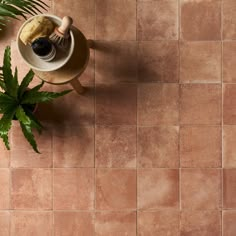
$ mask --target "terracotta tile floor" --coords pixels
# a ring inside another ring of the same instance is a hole
[[[0,236],[164,236],[236,236],[236,230],[236,58],[236,0],[53,0],[48,0],[50,7],[49,12],[61,16],[67,14],[73,16],[75,25],[81,29],[88,38],[95,39],[95,50],[91,50],[91,58],[88,68],[81,77],[81,82],[88,88],[84,96],[73,93],[50,104],[39,107],[37,114],[49,129],[37,138],[42,155],[36,155],[25,141],[17,125],[13,126],[11,134],[11,152],[6,151],[0,142]],[[6,45],[11,43],[13,54],[13,64],[18,66],[21,77],[28,69],[17,53],[15,39],[17,30],[22,22],[15,22],[0,34],[1,56]],[[46,85],[44,89],[57,91],[70,87]]]

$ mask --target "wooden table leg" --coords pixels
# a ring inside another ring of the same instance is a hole
[[[71,85],[78,94],[80,94],[84,93],[85,89],[81,84],[79,80],[76,78],[70,81],[70,83]]]
[[[94,41],[90,39],[87,40],[88,46],[88,47],[93,49],[94,47]]]

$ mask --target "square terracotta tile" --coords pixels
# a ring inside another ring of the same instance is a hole
[[[235,56],[236,50],[236,42],[232,42],[234,41],[230,42],[224,42],[223,45],[223,80],[224,82],[235,83],[236,81],[236,60],[234,54]]]
[[[226,39],[236,39],[236,32],[235,28],[236,22],[236,2],[233,0],[223,0],[223,38]]]
[[[94,170],[91,168],[80,168],[76,169],[54,169],[54,182],[53,186],[54,198],[54,209],[59,210],[92,210],[94,207]]]
[[[13,209],[52,209],[52,171],[49,169],[13,169],[11,175],[12,182],[11,191],[11,203]]]
[[[50,128],[45,127],[45,131],[44,129],[41,135],[39,135],[36,130],[36,132],[34,132],[35,139],[37,143],[39,151],[41,152],[41,154],[37,154],[32,148],[24,136],[20,126],[17,122],[12,126],[11,133],[11,144],[12,142],[10,155],[11,157],[11,167],[17,168],[24,167],[43,168],[52,167],[52,132]]]
[[[137,27],[137,34],[139,40],[174,40],[178,39],[178,0],[170,0],[166,1],[160,0],[151,1],[147,2],[142,1],[138,2],[137,11],[137,20],[138,18]]]
[[[236,130],[236,126],[224,126],[223,129],[223,167],[226,168],[236,168],[236,154],[235,156],[236,150],[235,144]]]
[[[221,85],[213,84],[188,84],[184,85],[181,85],[180,92],[180,123],[183,124],[221,124]]]
[[[179,173],[178,169],[139,169],[138,172],[138,209],[179,209]]]
[[[144,82],[177,82],[178,84],[179,78],[179,49],[178,51],[179,46],[177,41],[160,41],[156,42],[150,41],[143,41],[139,42],[138,53],[138,75],[139,81]]]
[[[127,168],[136,168],[136,126],[96,126],[96,133],[95,137],[96,141],[96,167],[113,167],[118,168],[122,167]]]
[[[221,83],[221,42],[185,42],[180,44],[180,81],[184,83]]]
[[[95,71],[96,71],[95,75],[96,83],[103,83],[107,84],[118,83],[122,82],[133,83],[137,82],[137,43],[134,41],[95,41],[95,54],[96,66]]]
[[[96,0],[96,39],[101,40],[136,40],[136,0]]]
[[[141,236],[151,236],[153,235],[164,236],[168,235],[179,236],[179,211],[166,210],[164,211],[144,212],[138,212],[138,235]]]
[[[10,161],[10,151],[6,149],[6,148],[2,140],[0,140],[0,168],[5,168],[9,167]]]
[[[137,93],[137,89],[136,85],[132,84],[100,85],[102,84],[96,86],[96,124],[101,125],[136,125],[136,109]]]
[[[43,236],[41,235],[47,236],[51,236],[52,234],[53,222],[52,213],[47,211],[43,212],[38,212],[14,211],[11,216],[11,235],[17,236],[21,236],[23,235],[28,236],[32,235],[37,236]]]
[[[178,148],[179,142],[178,138],[179,136],[179,127],[175,126],[160,126],[158,127],[138,127],[138,142],[137,151],[138,167],[143,168],[154,168],[158,167],[173,168],[179,168],[179,146]]]
[[[86,235],[90,236],[94,235],[94,218],[93,213],[87,212],[54,212],[54,236],[71,235]]]
[[[108,236],[113,235],[120,236],[127,235],[132,236],[136,236],[136,212],[98,212],[96,213],[96,217],[95,232],[96,236]]]
[[[223,118],[224,124],[236,124],[236,88],[236,84],[224,84],[223,91]]]
[[[211,236],[221,236],[221,212],[219,211],[182,211],[181,216],[181,236],[204,236],[202,235]]]
[[[96,210],[127,210],[136,208],[136,170],[118,169],[97,169],[96,178]]]
[[[146,126],[165,125],[174,125],[178,124],[179,114],[179,84],[139,84],[138,91],[138,124]]]
[[[191,0],[181,0],[181,35],[182,39],[187,40],[221,40],[221,0],[211,0],[207,1],[203,0],[199,0],[195,1]]]
[[[1,185],[0,192],[0,209],[2,210],[9,209],[10,205],[10,176],[9,169],[0,169],[0,187]]]
[[[5,236],[9,236],[10,234],[10,213],[7,211],[4,211],[0,212],[0,235]]]
[[[95,6],[95,0],[85,0],[87,1],[81,0],[72,0],[68,1],[64,0],[58,0],[54,1],[54,14],[60,17],[67,16],[67,15],[72,17],[74,22],[72,23],[77,27],[84,33],[87,38],[91,38],[94,39],[94,35],[95,27],[94,29],[95,21],[95,16],[94,12]]]
[[[53,134],[53,155],[54,167],[94,167],[94,126],[63,126],[54,129]]]
[[[223,236],[232,236],[236,234],[236,223],[235,225],[236,219],[236,211],[231,211],[227,210],[229,211],[223,211]]]
[[[206,210],[221,209],[221,169],[181,169],[181,203],[182,209],[202,210]]]
[[[236,207],[236,200],[235,196],[236,192],[236,169],[224,169],[223,172],[223,205],[224,209],[235,209]]]
[[[86,87],[86,92],[80,95],[74,91],[62,97],[58,98],[53,102],[53,106],[51,108],[49,107],[48,111],[50,115],[46,121],[54,126],[69,125],[93,125],[95,121],[94,100],[95,98],[94,87],[95,86],[91,85]],[[72,89],[71,85],[61,85],[59,86],[54,86],[54,91],[57,92],[64,90]],[[43,110],[41,115],[45,115]]]
[[[200,167],[204,168],[213,167],[221,167],[221,138],[222,140],[221,133],[221,126],[184,126],[180,128],[180,153],[181,167]]]

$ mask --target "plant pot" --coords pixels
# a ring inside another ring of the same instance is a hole
[[[32,113],[35,114],[38,108],[38,104],[32,104],[32,106],[27,105],[27,106]],[[14,115],[13,120],[18,120]]]

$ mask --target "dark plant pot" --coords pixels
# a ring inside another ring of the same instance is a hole
[[[33,114],[37,111],[38,105],[39,104],[30,104],[26,105],[22,105],[24,109],[25,108],[27,107]],[[14,115],[13,120],[17,120],[17,119]],[[28,87],[26,90],[30,90]],[[6,94],[6,92],[3,93]]]
[[[23,105],[23,108],[26,107],[34,114],[37,110],[38,106],[38,104],[34,104],[30,105]],[[13,120],[17,120],[17,119],[14,115]]]

